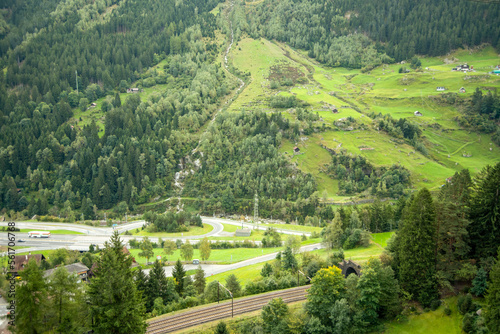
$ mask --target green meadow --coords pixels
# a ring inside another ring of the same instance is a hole
[[[472,133],[460,127],[454,119],[462,113],[454,107],[440,102],[436,87],[444,86],[447,92],[457,93],[459,98],[470,98],[476,88],[493,89],[500,87],[500,77],[488,74],[500,60],[494,49],[488,46],[477,51],[459,50],[447,57],[421,58],[422,68],[417,71],[410,69],[408,64],[399,64],[382,65],[368,72],[343,68],[328,68],[307,57],[303,51],[297,51],[282,43],[243,38],[230,54],[231,63],[241,72],[250,74],[250,83],[228,109],[234,111],[261,109],[269,110],[268,98],[275,95],[294,96],[305,104],[307,109],[320,117],[313,126],[320,128],[324,126],[327,130],[304,136],[297,143],[283,139],[280,149],[302,171],[312,174],[316,179],[320,196],[326,194],[329,199],[344,201],[346,197],[338,196],[338,182],[325,173],[332,156],[324,147],[338,151],[344,148],[349,153],[366,157],[372,164],[379,167],[397,164],[404,166],[411,172],[412,189],[424,187],[436,190],[452,175],[463,168],[469,168],[473,176],[485,166],[500,162],[500,148],[492,143],[490,135]],[[370,113],[390,114],[395,120],[404,117],[418,124],[422,131],[422,140],[428,152],[427,157],[401,139],[397,139],[378,129],[377,123],[369,117]],[[293,70],[304,76],[300,83],[295,82],[293,86],[281,86],[276,89],[270,89],[270,77],[279,66]],[[338,129],[334,122],[347,117],[356,119],[352,131]],[[465,63],[474,66],[475,72],[465,73],[452,71],[453,67]],[[287,119],[296,120],[295,109],[280,110]],[[402,65],[409,69],[410,73],[398,73]],[[329,106],[335,106],[339,112],[333,114]],[[292,151],[296,145],[301,150],[298,155]],[[458,93],[461,87],[466,89],[466,93]],[[423,116],[415,116],[414,111],[419,111]]]
[[[207,261],[211,263],[224,264],[229,264],[239,262],[263,255],[277,252],[283,249],[279,247],[277,248],[245,248],[223,249],[212,249],[209,259]],[[149,258],[150,263],[154,261],[159,254],[161,256],[163,261],[175,262],[179,259],[183,262],[179,248],[171,255],[166,255],[162,248],[155,248],[153,257]],[[138,255],[141,251],[140,249],[130,249],[130,252],[137,262],[141,264],[146,264],[147,259]],[[200,254],[198,249],[194,249],[193,259],[201,259]]]

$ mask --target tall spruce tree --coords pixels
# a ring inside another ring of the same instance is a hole
[[[184,268],[180,259],[178,259],[173,269],[172,274],[172,275],[176,282],[176,291],[181,295],[183,291],[184,286],[184,277],[186,276],[186,272]]]
[[[154,304],[155,298],[161,297],[164,303],[170,302],[175,298],[175,294],[174,285],[166,278],[165,273],[163,268],[158,260],[156,260],[153,267],[150,272],[148,280],[146,286],[146,308],[148,312],[152,310]]]
[[[76,332],[78,327],[79,329],[83,323],[82,306],[86,304],[83,299],[83,294],[78,285],[78,277],[74,274],[70,274],[65,267],[59,267],[48,279],[48,291],[50,298],[50,310],[55,315],[52,327],[59,333],[65,333]]]
[[[402,224],[399,233],[398,247],[399,279],[402,289],[412,294],[414,299],[427,306],[438,297],[436,274],[436,242],[435,207],[430,192],[425,188],[418,192],[405,212]]]
[[[34,334],[43,332],[43,322],[42,320],[47,301],[47,289],[46,284],[43,278],[43,272],[38,266],[34,258],[31,258],[26,267],[20,273],[21,281],[22,283],[17,286],[15,298],[16,301],[17,311],[15,322],[16,326],[16,333],[25,334]]]
[[[131,268],[132,262],[132,258],[124,253],[123,248],[124,246],[116,230],[111,237],[110,242],[105,242],[105,247],[100,258],[97,262],[95,273],[95,277],[89,283],[87,292],[89,303],[90,311],[93,321],[92,328],[96,334],[116,334],[145,333],[146,329],[146,324],[144,320],[145,309],[144,302],[136,286]]]
[[[486,308],[485,317],[486,323],[490,333],[500,333],[500,248],[498,248],[498,253],[496,262],[490,272],[490,283],[489,281],[486,297]]]
[[[205,273],[201,266],[202,265],[199,265],[194,276],[194,285],[198,294],[203,294],[206,284]]]
[[[471,252],[473,257],[478,258],[483,258],[495,256],[495,252],[500,246],[500,162],[495,165],[485,167],[476,177],[474,181],[474,191],[471,199],[470,210],[470,217],[471,223],[468,227],[471,244]]]

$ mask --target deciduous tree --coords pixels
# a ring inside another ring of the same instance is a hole
[[[344,295],[345,290],[344,277],[343,277],[340,269],[336,267],[328,267],[318,271],[311,282],[311,287],[308,292],[306,308],[309,314],[318,318],[326,325],[329,325],[330,308],[335,304],[335,301],[341,299]]]
[[[201,259],[204,261],[209,259],[211,251],[211,248],[210,243],[207,237],[204,237],[200,243],[199,250]]]
[[[148,237],[146,237],[141,241],[140,246],[141,252],[138,253],[138,256],[147,258],[147,262],[149,263],[149,258],[153,257],[154,255],[153,246],[151,242]]]
[[[193,247],[190,243],[188,239],[181,247],[181,254],[184,260],[187,261],[188,261],[192,260],[194,252]]]

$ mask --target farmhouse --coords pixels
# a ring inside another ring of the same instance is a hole
[[[439,86],[441,87],[437,87],[436,90],[439,91],[445,91],[446,90],[445,87]]]
[[[37,264],[40,265],[41,261],[45,260],[45,256],[42,254],[31,254],[27,255],[21,255],[15,256],[14,261],[14,268],[12,271],[13,278],[14,277],[18,276],[18,273],[24,269],[27,265],[30,259],[34,258]]]
[[[72,274],[74,273],[78,276],[79,280],[78,282],[85,281],[87,280],[89,268],[82,263],[75,263],[68,265],[64,266],[68,272],[68,273]],[[46,270],[44,273],[44,277],[47,277],[53,274],[53,272],[57,269],[49,269],[51,270]]]
[[[98,105],[96,103],[92,103],[90,106],[90,108],[94,108]]]
[[[454,71],[462,71],[466,72],[471,71],[473,70],[473,66],[469,66],[468,64],[462,64],[464,65],[459,65],[451,70]]]
[[[418,111],[415,111],[414,114],[416,116],[422,116],[422,113]]]
[[[464,87],[462,87],[459,89],[459,93],[465,93],[466,91]]]
[[[139,88],[129,88],[128,90],[127,88],[127,93],[139,93],[140,89],[139,91]]]
[[[294,147],[293,150],[295,153],[299,153],[300,151],[300,149],[298,147]]]

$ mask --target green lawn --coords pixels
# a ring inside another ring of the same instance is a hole
[[[233,249],[212,249],[210,257],[207,261],[210,262],[215,262],[219,264],[228,264],[238,262],[271,253],[277,252],[283,248],[235,248]],[[148,260],[151,262],[155,261],[157,255],[161,255],[163,261],[173,262],[179,260],[184,261],[181,257],[180,250],[176,250],[173,255],[166,255],[163,251],[163,249],[158,248],[154,250],[154,256]],[[130,252],[137,262],[144,265],[148,259],[141,257],[137,255],[142,251],[139,249],[130,249]],[[200,254],[198,249],[194,249],[193,259],[200,259]]]
[[[371,234],[373,242],[379,245],[384,248],[387,246],[387,242],[392,236],[395,232],[385,232],[381,233],[373,233]]]
[[[241,286],[243,287],[249,282],[253,280],[259,276],[263,266],[267,262],[263,262],[257,264],[246,266],[242,268],[234,270],[228,271],[218,274],[206,277],[206,282],[207,284],[215,280],[222,282],[224,284],[227,277],[233,274],[237,277],[239,281]]]
[[[384,324],[385,329],[382,333],[389,334],[456,334],[462,334],[461,327],[462,317],[458,312],[456,306],[456,297],[446,299],[445,301],[449,306],[453,313],[449,316],[444,314],[444,307],[443,305],[435,311],[428,312],[418,315],[409,316],[408,322],[399,323],[395,321],[388,322]]]
[[[203,224],[203,227],[191,226],[189,231],[187,232],[172,233],[162,232],[151,233],[144,230],[139,230],[138,234],[135,230],[131,230],[131,234],[139,236],[158,237],[163,237],[172,238],[186,236],[204,235],[212,231],[213,227],[207,224]]]

